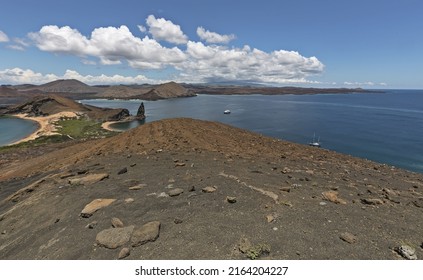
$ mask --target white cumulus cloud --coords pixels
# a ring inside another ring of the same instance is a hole
[[[79,31],[68,26],[60,27],[53,25],[43,26],[39,32],[33,33],[29,33],[29,38],[33,40],[39,49],[45,51],[59,53],[63,53],[79,55],[83,55],[90,51],[90,47],[89,40],[79,32]]]
[[[188,42],[188,38],[182,31],[179,25],[174,24],[172,21],[167,20],[163,18],[157,18],[153,15],[149,15],[146,20],[146,22],[149,27],[149,33],[151,33],[154,39],[159,41],[162,40],[172,43],[177,44],[184,44]]]
[[[44,83],[58,79],[58,76],[51,74],[45,74],[37,73],[29,69],[14,68],[10,69],[0,70],[0,83],[3,84],[39,84]]]
[[[9,40],[8,36],[2,31],[0,29],[0,42],[8,42]]]
[[[60,79],[76,79],[83,82],[91,85],[100,84],[135,84],[150,83],[154,82],[154,81],[142,75],[132,76],[127,76],[117,75],[109,76],[102,74],[97,76],[89,75],[82,75],[76,71],[72,70],[66,70],[65,74]]]
[[[308,58],[300,55],[298,52],[280,50],[269,53],[256,49],[252,49],[248,46],[241,48],[229,48],[222,46],[206,46],[200,42],[193,42],[189,41],[187,45],[187,52],[190,57],[187,61],[178,65],[179,69],[187,76],[192,76],[204,81],[246,81],[268,83],[308,83],[307,76],[320,73],[324,70],[324,65],[315,57]]]
[[[73,70],[67,70],[63,75],[49,74],[44,74],[28,69],[14,68],[10,69],[0,70],[0,84],[41,84],[53,81],[60,79],[76,79],[88,84],[94,85],[95,84],[111,84],[154,83],[155,81],[148,78],[142,75],[133,76],[129,76],[115,75],[110,76],[102,74],[97,76],[93,75],[83,75]]]
[[[95,28],[89,35],[83,35],[79,31],[68,26],[60,27],[51,25],[42,27],[38,32],[33,32],[28,35],[34,44],[41,50],[54,53],[61,53],[78,56],[84,64],[94,64],[93,58],[101,65],[116,65],[125,63],[134,69],[149,70],[171,69],[177,71],[173,79],[190,82],[245,81],[264,83],[315,83],[308,78],[323,72],[325,65],[314,56],[306,57],[295,51],[277,50],[267,52],[248,46],[240,47],[231,47],[217,43],[222,43],[230,39],[233,35],[222,35],[208,31],[200,27],[198,30],[205,42],[195,41],[188,41],[180,27],[167,20],[150,15],[146,20],[149,31],[153,37],[146,36],[142,38],[133,35],[127,26],[113,27],[112,26]],[[157,40],[165,40],[172,43],[176,46],[164,46]],[[175,45],[185,43],[184,49]],[[206,45],[213,42],[217,44]],[[138,26],[141,32],[142,27]]]
[[[114,27],[104,27],[93,29],[90,39],[83,35],[78,30],[73,29],[68,26],[61,27],[55,26],[43,26],[39,32],[29,34],[29,36],[40,50],[56,53],[62,53],[71,54],[83,57],[90,56],[98,57],[103,65],[111,65],[120,64],[122,59],[128,60],[129,64],[138,68],[151,69],[157,69],[165,67],[168,64],[180,62],[185,59],[185,55],[178,47],[167,48],[160,45],[156,40],[152,39],[147,36],[142,39],[134,36],[127,27],[123,25],[118,28]]]
[[[207,30],[202,27],[198,27],[197,30],[197,34],[200,38],[202,40],[208,43],[221,43],[226,44],[232,40],[235,39],[235,35],[232,34],[228,35],[223,35]]]

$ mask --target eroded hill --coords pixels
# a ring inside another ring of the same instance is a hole
[[[0,114],[8,115],[17,114],[25,114],[29,116],[44,116],[51,115],[63,112],[73,112],[87,116],[89,118],[101,121],[117,121],[129,117],[129,111],[126,109],[117,109],[101,108],[82,104],[70,99],[57,95],[49,94],[51,95],[37,95],[27,101],[14,106],[10,106],[0,111]]]

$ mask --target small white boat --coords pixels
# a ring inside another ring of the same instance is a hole
[[[309,143],[309,146],[317,147],[321,147],[320,138],[320,136],[317,140],[316,142],[315,138],[315,134],[314,134],[312,142]]]
[[[227,109],[227,110],[224,111],[224,114],[230,114],[231,112],[231,111]]]

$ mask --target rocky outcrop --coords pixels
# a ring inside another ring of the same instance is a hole
[[[126,109],[107,109],[109,110],[105,111],[103,117],[97,118],[95,119],[106,121],[118,121],[123,120],[131,116],[128,110]]]
[[[135,117],[135,119],[142,120],[146,119],[145,118],[145,109],[144,104],[142,101],[141,104],[138,109],[137,113]]]
[[[154,242],[159,236],[160,229],[161,223],[158,221],[153,221],[148,223],[137,229],[135,229],[132,235],[131,240],[132,247],[136,247],[145,244],[149,242]]]
[[[121,246],[122,246],[130,241],[131,235],[134,229],[134,226],[127,226],[129,227],[114,228],[106,229],[98,233],[96,237],[96,243],[103,247],[111,249],[115,249]]]
[[[90,174],[82,176],[75,177],[68,180],[68,183],[72,185],[90,185],[96,183],[105,179],[109,177],[109,174],[107,173],[100,173],[98,174]]]
[[[84,218],[88,218],[92,216],[98,210],[108,206],[113,203],[117,199],[95,199],[85,206],[83,210],[81,211],[80,216]]]
[[[35,96],[34,98],[26,102],[13,106],[9,107],[5,112],[5,114],[26,114],[29,116],[45,116],[56,113],[59,111],[65,111],[68,106],[59,102],[52,96]]]
[[[126,109],[121,109],[101,108],[93,106],[81,104],[71,99],[56,95],[37,95],[29,100],[20,104],[8,107],[7,109],[2,110],[3,115],[18,114],[25,114],[33,117],[42,116],[46,116],[62,112],[74,112],[80,115],[84,115],[91,119],[102,121],[119,121],[129,117],[131,113]]]

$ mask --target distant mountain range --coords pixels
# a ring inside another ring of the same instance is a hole
[[[201,85],[185,84],[180,84],[173,82],[157,85],[122,85],[100,86],[90,86],[80,81],[73,79],[67,80],[59,80],[40,85],[34,85],[28,84],[13,86],[0,86],[0,98],[4,97],[9,98],[19,98],[24,99],[39,94],[48,94],[53,93],[62,96],[74,99],[97,99],[101,98],[114,99],[130,99],[153,100],[195,96],[197,94],[221,94],[225,95],[236,94],[261,94],[268,95],[291,94],[310,94],[333,93],[373,92],[359,88],[352,89],[348,88],[314,88],[292,87],[269,87],[254,85],[213,85],[205,84]]]
[[[174,82],[171,82],[159,85],[123,85],[101,86],[90,86],[80,81],[73,79],[67,80],[59,80],[40,85],[34,85],[28,84],[13,86],[0,86],[0,97],[25,97],[32,96],[35,94],[48,94],[52,93],[74,99],[94,99],[98,98],[119,99],[129,99],[152,100],[165,99],[179,97],[188,97],[197,95],[190,89],[186,88],[181,85]]]

